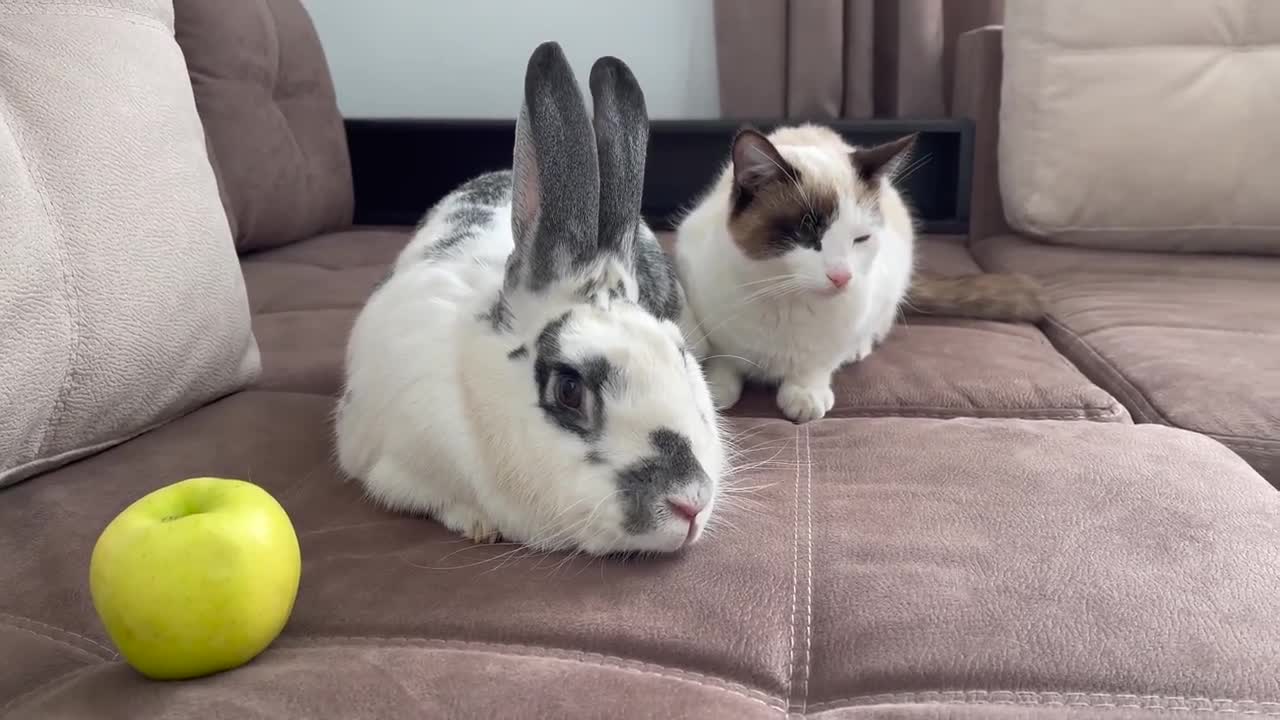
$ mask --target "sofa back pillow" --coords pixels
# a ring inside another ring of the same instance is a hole
[[[174,0],[177,39],[186,59],[198,109],[210,140],[215,171],[221,179],[236,246],[242,252],[278,247],[325,232],[348,228],[353,220],[354,200],[352,173],[344,125],[324,50],[307,10],[299,0]]]
[[[1007,220],[1014,229],[1055,243],[1130,250],[1280,253],[1280,144],[1274,137],[1280,125],[1280,2],[1269,0],[1205,0],[1194,2],[1159,0],[1020,0],[1006,4],[1004,34],[1004,77],[1000,112],[999,175]]]
[[[250,383],[261,370],[245,290],[182,55],[174,39],[172,0],[26,0],[0,3],[0,369],[0,488],[121,442]]]

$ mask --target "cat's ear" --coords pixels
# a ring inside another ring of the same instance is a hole
[[[524,84],[524,99],[517,122],[513,159],[512,227],[515,245],[506,267],[506,287],[520,286],[538,293],[593,257],[596,253],[599,191],[599,175],[595,136],[583,97],[571,67],[560,46],[554,42],[540,43],[528,60]]]
[[[751,128],[744,128],[738,132],[733,142],[731,154],[735,186],[750,191],[757,191],[772,183],[793,175],[789,165],[769,139],[759,132]]]
[[[851,161],[861,180],[868,183],[876,182],[882,177],[893,178],[909,157],[918,137],[918,133],[913,133],[898,139],[874,146],[857,148],[850,155]]]

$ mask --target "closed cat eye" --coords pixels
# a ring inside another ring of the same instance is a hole
[[[858,236],[853,239],[853,242],[856,244],[864,242],[870,239],[871,236],[868,234]]]

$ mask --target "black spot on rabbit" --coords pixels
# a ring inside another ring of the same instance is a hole
[[[661,249],[653,235],[638,235],[634,250],[635,260],[634,271],[639,290],[639,304],[657,318],[674,321],[678,321],[682,308],[681,295],[673,259]]]
[[[572,313],[567,312],[545,326],[537,339],[534,378],[540,405],[546,417],[563,430],[574,434],[589,442],[596,442],[602,435],[606,425],[605,397],[607,393],[616,392],[622,383],[619,373],[605,357],[592,357],[575,366],[561,355],[561,335]]]
[[[618,471],[617,482],[623,498],[626,517],[624,529],[631,534],[639,534],[653,530],[659,524],[655,512],[659,499],[695,480],[706,480],[704,471],[698,462],[687,437],[669,428],[658,428],[651,432],[649,439],[654,453],[639,460]]]
[[[494,333],[506,333],[512,330],[511,310],[504,295],[499,294],[488,312],[480,314],[476,320],[488,324]]]
[[[495,206],[503,204],[510,199],[512,188],[512,174],[510,170],[502,170],[482,174],[464,183],[459,189],[461,199],[468,204],[476,205]]]
[[[427,249],[424,254],[425,259],[432,260],[448,256],[465,242],[472,239],[492,222],[494,214],[492,208],[475,205],[463,205],[453,208],[446,217],[446,221],[449,225],[449,232]]]

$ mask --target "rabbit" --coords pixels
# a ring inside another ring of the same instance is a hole
[[[698,541],[713,511],[727,459],[722,427],[689,335],[690,317],[673,265],[639,214],[649,122],[643,93],[628,66],[609,55],[594,62],[589,77],[595,123],[559,43],[539,44],[528,61],[511,169],[483,174],[463,183],[431,208],[385,280],[360,310],[350,334],[345,355],[344,391],[335,411],[336,456],[342,472],[362,483],[368,497],[391,510],[427,515],[475,542],[507,541],[544,550],[569,550],[593,555],[675,552]]]

